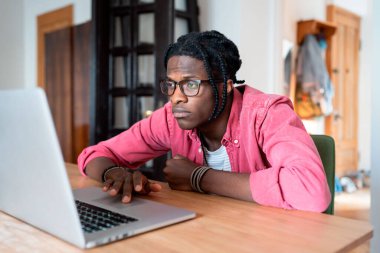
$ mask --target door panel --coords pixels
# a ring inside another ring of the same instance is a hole
[[[90,72],[90,51],[91,29],[91,23],[89,22],[76,26],[63,29],[46,34],[45,39],[45,61],[46,65],[44,69],[46,74],[45,79],[45,88],[64,158],[65,162],[72,162],[76,163],[76,159],[79,154],[89,143],[89,94]]]
[[[74,162],[73,148],[72,135],[73,137],[72,127],[73,129],[72,113],[73,109],[72,88],[72,28],[66,28],[45,35],[45,74],[45,88],[50,107],[64,158],[65,162]]]
[[[73,27],[73,86],[73,134],[72,138],[73,142],[73,153],[75,164],[77,157],[83,149],[89,145],[89,125],[90,117],[89,119],[90,101],[89,97],[90,79],[90,69],[91,49],[90,45],[91,41],[91,22],[86,22],[86,23],[79,25]]]
[[[336,142],[336,174],[340,176],[349,172],[356,171],[358,166],[358,140],[357,128],[358,114],[358,68],[360,21],[359,17],[343,9],[330,5],[327,10],[327,20],[336,23],[338,27],[336,35],[332,38],[331,52],[328,56],[331,63],[329,70],[335,91],[333,103],[334,109],[334,113],[326,119],[326,133],[332,136]]]

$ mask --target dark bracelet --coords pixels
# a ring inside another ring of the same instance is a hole
[[[204,192],[200,187],[201,181],[206,172],[212,168],[204,166],[203,166],[199,166],[195,168],[191,174],[190,179],[190,183],[193,190],[201,193],[205,193]]]
[[[105,169],[102,174],[102,178],[103,184],[106,180],[106,177],[109,172],[115,169],[118,169],[119,168],[125,171],[130,171],[126,168],[121,166],[116,165],[112,165],[114,166],[111,166]]]

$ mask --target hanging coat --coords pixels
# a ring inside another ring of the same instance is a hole
[[[301,86],[302,92],[309,94],[312,101],[314,103],[320,107],[322,114],[327,115],[331,114],[333,110],[332,102],[333,94],[333,89],[329,75],[327,71],[324,59],[322,56],[323,51],[314,35],[307,35],[299,49],[297,64],[297,84]]]

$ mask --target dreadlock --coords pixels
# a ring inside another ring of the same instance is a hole
[[[234,43],[219,32],[212,30],[213,31],[199,32],[193,32],[182,36],[178,38],[177,42],[170,44],[165,54],[164,65],[166,70],[168,61],[172,56],[189,56],[197,59],[203,61],[210,83],[212,87],[215,100],[215,104],[209,120],[218,117],[223,111],[226,105],[227,99],[227,80],[230,79],[235,83],[244,83],[244,80],[236,80],[236,73],[239,69],[242,62],[240,58],[239,51]],[[219,101],[218,88],[215,75],[219,78],[222,74],[223,84],[221,103]]]

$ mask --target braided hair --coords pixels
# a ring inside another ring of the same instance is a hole
[[[167,69],[168,60],[173,56],[189,56],[202,61],[206,70],[210,83],[212,87],[215,100],[215,104],[209,120],[216,118],[222,113],[226,105],[227,99],[227,80],[230,79],[235,83],[244,83],[244,80],[241,81],[236,79],[236,73],[239,69],[242,62],[240,58],[239,51],[234,43],[219,32],[212,30],[213,31],[199,32],[193,32],[182,36],[178,38],[177,42],[170,44],[166,51],[164,62],[165,69]],[[216,81],[215,83],[216,77],[223,80],[222,100],[220,104],[219,100],[218,89]]]

